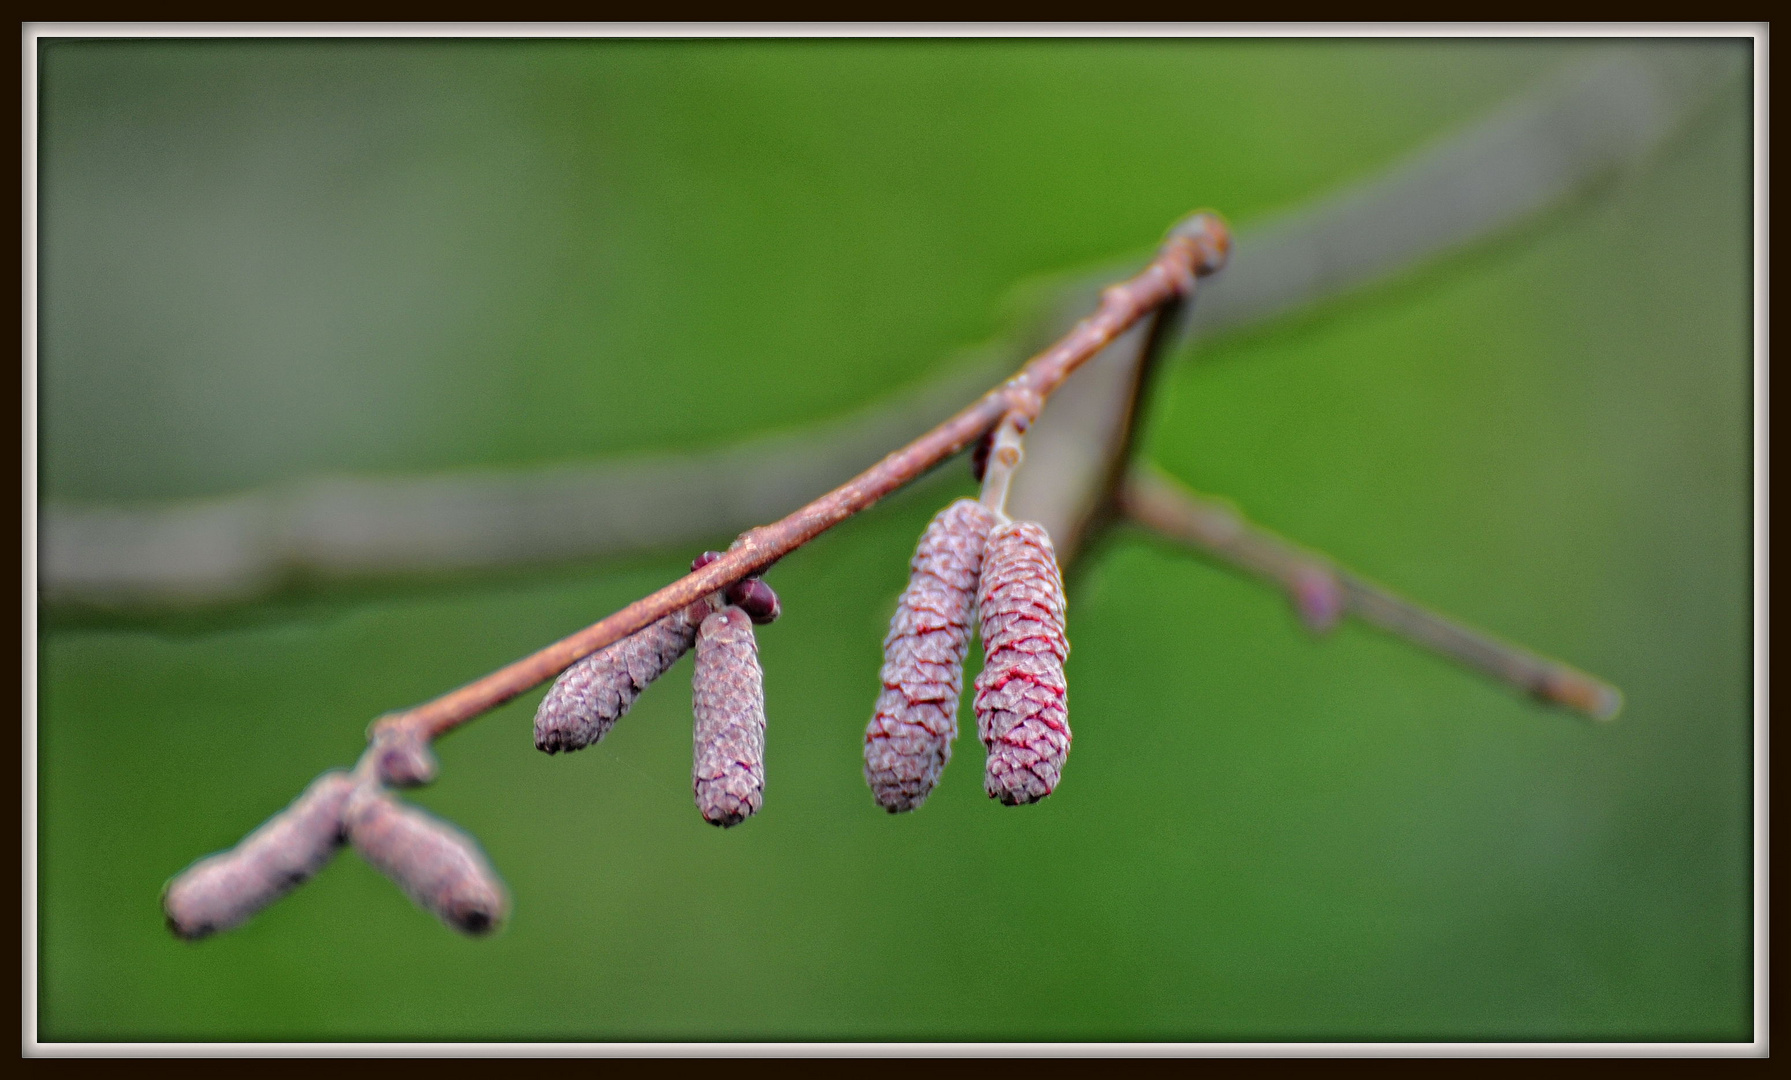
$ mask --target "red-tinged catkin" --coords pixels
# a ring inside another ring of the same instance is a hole
[[[975,681],[975,703],[979,735],[988,749],[984,786],[989,796],[1009,805],[1032,803],[1050,794],[1058,784],[1071,740],[1063,665],[1070,651],[1065,628],[1065,600],[1060,574],[1048,533],[1036,522],[1022,521],[996,527],[989,536],[977,593],[986,665]]]
[[[706,617],[697,636],[693,691],[694,731],[693,790],[696,805],[706,821],[726,828],[756,813],[762,804],[764,782],[765,716],[762,672],[750,616],[738,607],[730,605]]]
[[[975,610],[976,590],[987,538],[996,520],[993,512],[972,499],[959,499],[937,514],[924,532],[911,563],[911,578],[899,601],[884,644],[883,687],[864,737],[865,777],[878,803],[892,813],[913,810],[925,801],[947,763],[958,732],[957,714],[962,688],[962,676]]]
[[[507,892],[474,841],[448,824],[416,808],[402,804],[379,789],[369,786],[356,789],[345,810],[346,834],[358,853],[416,902],[451,927],[473,936],[491,932],[502,922],[508,906]]]
[[[180,937],[193,941],[236,926],[313,876],[328,863],[344,839],[343,811],[355,784],[346,772],[330,771],[319,777],[286,809],[275,815],[230,850],[207,857],[172,879],[161,899],[169,928]]]
[[[703,619],[714,609],[706,598],[661,619],[638,632],[575,663],[560,675],[540,704],[533,724],[536,748],[550,754],[581,749],[602,739],[645,689],[691,648]]]

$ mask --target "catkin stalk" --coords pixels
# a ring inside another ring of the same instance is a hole
[[[1072,737],[1067,716],[1067,684],[1062,667],[1070,650],[1065,627],[1065,597],[1049,534],[1036,522],[1020,521],[997,527],[990,533],[977,592],[986,665],[975,681],[975,703],[979,735],[987,748],[985,791],[1008,806],[1031,803],[1050,795],[1058,784]]]
[[[740,607],[729,605],[703,619],[697,638],[693,690],[693,795],[704,820],[724,828],[737,824],[761,809],[764,783],[765,720],[763,681],[751,619]]]
[[[404,805],[377,788],[365,787],[356,790],[345,811],[348,838],[358,853],[422,907],[456,930],[475,935],[487,933],[499,926],[508,908],[507,892],[474,841],[455,828],[414,807]]]
[[[949,760],[958,731],[957,718],[965,660],[975,614],[976,588],[989,532],[996,522],[994,513],[973,499],[959,499],[936,515],[923,534],[913,558],[909,583],[901,596],[884,643],[883,687],[864,737],[865,777],[878,803],[892,813],[913,810],[926,800]]]
[[[239,925],[257,912],[311,878],[328,863],[343,840],[343,812],[354,784],[347,773],[333,770],[320,776],[286,809],[276,814],[230,850],[202,859],[170,881],[161,899],[169,928],[180,938],[196,940]]]

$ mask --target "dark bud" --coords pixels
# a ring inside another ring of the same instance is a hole
[[[727,602],[741,608],[755,624],[764,625],[775,621],[781,614],[781,606],[775,591],[755,574],[731,585],[724,591]],[[722,552],[706,551],[691,562],[692,571],[698,570],[722,557]]]
[[[731,585],[727,591],[728,601],[743,610],[755,624],[763,625],[775,621],[781,614],[780,602],[774,590],[760,578],[750,577]]]

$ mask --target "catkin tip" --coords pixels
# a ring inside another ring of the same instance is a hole
[[[175,936],[192,942],[235,927],[312,877],[328,863],[343,840],[343,814],[354,784],[346,772],[335,769],[320,776],[292,803],[230,849],[199,860],[166,883],[160,901],[167,926]]]
[[[508,894],[476,842],[459,830],[417,808],[401,803],[375,788],[358,789],[345,812],[349,840],[365,860],[388,877],[417,904],[454,929],[474,936],[490,933],[500,925],[508,909]]]
[[[170,905],[170,895],[176,879],[172,878],[164,884],[159,899],[159,905],[163,914],[165,926],[174,936],[182,940],[191,942],[201,940],[212,935],[218,929],[214,924],[200,920],[184,921]]]

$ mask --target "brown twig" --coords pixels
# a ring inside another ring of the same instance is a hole
[[[1308,628],[1325,632],[1347,613],[1546,701],[1567,706],[1598,720],[1612,720],[1623,706],[1619,689],[1570,666],[1507,643],[1413,603],[1313,552],[1252,524],[1228,504],[1194,492],[1154,471],[1133,467],[1120,491],[1120,508],[1126,516],[1167,537],[1198,548],[1284,588]]]
[[[558,675],[576,661],[741,578],[763,570],[817,536],[878,502],[983,436],[1010,413],[1032,419],[1072,372],[1138,321],[1168,302],[1192,295],[1195,279],[1220,270],[1231,249],[1229,231],[1216,215],[1201,212],[1173,228],[1155,259],[1137,276],[1104,290],[1098,310],[1007,380],[952,417],[845,484],[777,522],[750,530],[722,557],[583,630],[428,703],[379,719],[373,732],[435,738]]]

